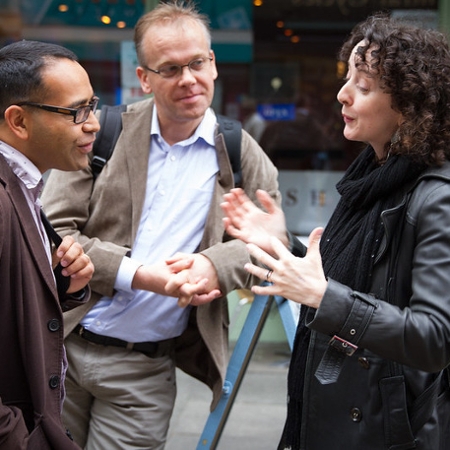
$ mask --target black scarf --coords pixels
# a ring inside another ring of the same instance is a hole
[[[369,146],[355,159],[336,188],[341,196],[340,200],[322,235],[320,247],[325,275],[357,291],[368,292],[372,266],[384,232],[380,218],[381,212],[394,206],[395,193],[420,174],[423,168],[413,164],[409,158],[398,155],[392,156],[381,166],[376,160],[374,150]],[[288,404],[287,419],[279,449],[289,448],[296,450],[300,449],[300,435],[302,416],[302,403],[305,369],[310,335],[310,331],[305,325],[307,307],[302,307],[293,350],[288,377]]]

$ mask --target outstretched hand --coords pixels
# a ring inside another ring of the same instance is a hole
[[[224,202],[220,205],[226,216],[223,220],[227,233],[236,238],[248,243],[255,244],[269,254],[273,254],[273,249],[271,245],[271,237],[275,235],[287,248],[289,244],[284,213],[276,204],[272,198],[266,191],[260,190],[256,191],[256,195],[258,200],[266,211],[266,212],[256,206],[249,198],[242,189],[237,188],[224,195]]]
[[[252,292],[258,295],[277,295],[314,308],[319,307],[327,286],[327,282],[323,271],[320,253],[319,244],[323,229],[315,228],[309,236],[309,246],[305,257],[299,258],[292,255],[276,237],[271,237],[271,246],[275,254],[275,258],[254,244],[248,244],[248,252],[271,270],[248,263],[244,268],[250,273],[263,280],[269,281],[273,284],[265,286],[252,286]]]

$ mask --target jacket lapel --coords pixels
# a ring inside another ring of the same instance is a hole
[[[145,198],[147,175],[147,170],[142,170],[143,167],[147,168],[148,164],[150,148],[150,138],[152,114],[153,102],[148,102],[145,108],[137,110],[132,110],[123,114],[123,128],[122,133],[117,145],[124,145],[127,156],[127,167],[131,190],[131,201],[133,206],[132,221],[132,242],[134,242],[140,222],[142,210]],[[139,148],[138,153],[133,149]]]
[[[24,196],[18,180],[7,164],[3,157],[0,156],[0,177],[4,184],[5,190],[8,195],[16,213],[24,238],[37,267],[42,277],[57,300],[56,287],[51,267],[48,260],[47,254],[44,247],[40,233],[36,227],[34,219]]]

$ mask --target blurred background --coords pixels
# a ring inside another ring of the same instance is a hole
[[[245,127],[260,143],[280,171],[280,184],[283,195],[283,205],[290,229],[300,235],[306,235],[316,226],[325,224],[338,199],[334,186],[362,146],[346,141],[342,135],[343,123],[336,97],[346,68],[336,62],[336,54],[352,27],[371,13],[383,10],[450,33],[450,0],[197,0],[196,4],[211,20],[213,49],[216,56],[219,73],[213,106],[215,111],[243,121]],[[135,72],[137,63],[133,43],[133,27],[140,16],[157,5],[159,0],[0,0],[0,46],[21,39],[43,40],[63,45],[74,51],[89,74],[96,93],[104,104],[129,103],[143,98]]]

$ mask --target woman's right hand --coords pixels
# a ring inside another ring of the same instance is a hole
[[[223,220],[226,230],[228,234],[245,242],[254,244],[268,253],[272,255],[274,254],[270,238],[273,236],[277,238],[287,247],[289,246],[285,218],[283,211],[277,205],[270,195],[266,191],[260,190],[256,191],[256,196],[258,200],[267,212],[265,212],[256,206],[249,198],[241,188],[231,189],[230,193],[224,195],[224,201],[221,206],[226,216]]]

